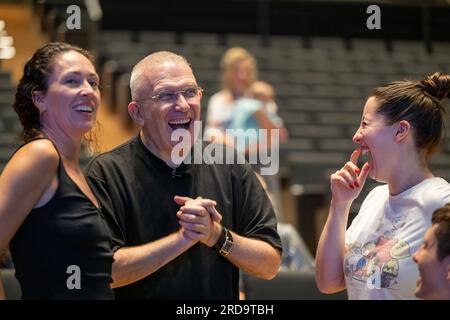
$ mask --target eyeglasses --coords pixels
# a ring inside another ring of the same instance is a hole
[[[179,94],[182,94],[185,99],[188,100],[192,99],[197,97],[200,92],[203,92],[203,89],[200,87],[189,87],[179,91],[164,91],[153,96],[149,98],[140,99],[135,101],[139,101],[151,99],[154,100],[161,102],[172,102],[177,100]]]

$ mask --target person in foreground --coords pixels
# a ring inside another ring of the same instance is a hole
[[[414,261],[418,266],[420,275],[418,279],[415,293],[416,297],[423,299],[436,300],[450,300],[450,202],[443,207],[438,209],[432,214],[432,226],[426,231],[422,246],[417,250],[413,256]]]
[[[352,140],[359,145],[342,169],[330,176],[332,197],[328,219],[320,238],[316,258],[316,279],[318,287],[323,293],[332,293],[347,289],[349,299],[413,299],[418,270],[412,259],[412,255],[420,245],[426,229],[431,225],[431,212],[450,201],[450,186],[444,179],[434,176],[427,164],[428,156],[438,149],[443,135],[445,110],[439,101],[450,93],[450,76],[440,73],[435,73],[418,82],[398,81],[376,88],[366,102],[360,125]],[[365,199],[358,214],[347,231],[346,227],[351,204],[361,191],[368,175],[373,179],[387,184],[373,189]],[[358,158],[365,153],[370,154],[370,161],[358,168]]]
[[[93,128],[100,102],[99,79],[88,51],[63,43],[49,43],[36,51],[26,65],[15,96],[14,107],[24,128],[24,143],[11,157],[0,177],[0,250],[6,247],[9,242],[17,278],[20,282],[23,299],[113,299],[113,292],[110,287],[113,256],[110,233],[99,209],[99,205],[79,167],[80,148],[83,137]]]
[[[142,128],[137,136],[124,144],[93,159],[88,166],[87,175],[98,194],[112,232],[114,244],[113,287],[122,287],[115,290],[116,299],[238,299],[239,287],[239,269],[263,278],[270,279],[276,275],[281,261],[281,243],[276,227],[276,218],[268,197],[248,164],[208,164],[211,159],[205,152],[201,163],[184,161],[178,164],[171,153],[180,141],[171,139],[175,131],[189,134],[188,149],[181,157],[189,160],[197,154],[193,144],[199,140],[194,131],[194,121],[200,120],[200,103],[202,92],[186,59],[171,52],[162,51],[151,54],[139,62],[133,69],[130,82],[132,100],[128,106],[129,115]]]

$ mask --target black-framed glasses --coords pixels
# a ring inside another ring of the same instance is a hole
[[[179,94],[182,94],[185,99],[188,100],[195,98],[199,95],[200,92],[204,92],[202,88],[197,86],[193,86],[177,91],[163,91],[149,98],[139,99],[134,101],[139,101],[151,99],[156,101],[163,102],[172,102],[177,100]]]

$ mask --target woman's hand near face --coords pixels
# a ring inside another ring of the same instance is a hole
[[[351,202],[355,200],[361,191],[365,183],[368,174],[370,170],[369,163],[366,162],[360,170],[357,165],[358,159],[361,154],[361,150],[358,148],[352,153],[349,161],[339,170],[332,174],[330,178],[332,198],[334,203],[338,204],[343,204]]]

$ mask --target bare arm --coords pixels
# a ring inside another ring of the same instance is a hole
[[[113,288],[127,285],[142,279],[151,274],[174,259],[194,245],[197,241],[192,240],[184,236],[181,229],[179,232],[173,233],[163,238],[153,242],[138,246],[132,247],[120,248],[114,255],[114,262],[112,266],[112,274],[113,282],[111,285]]]
[[[234,244],[229,255],[225,257],[237,267],[252,275],[267,279],[272,279],[278,272],[281,262],[281,253],[269,244],[261,240],[247,238],[232,232],[233,240]],[[180,209],[178,216],[187,236],[191,238],[199,241],[212,248],[219,238],[222,231],[222,227],[218,221],[213,219],[214,215],[209,212],[210,206],[208,210],[197,202],[190,201],[185,203]]]
[[[156,271],[186,251],[199,241],[194,236],[188,237],[189,232],[182,227],[178,231],[158,240],[143,245],[118,249],[114,255],[114,262],[112,268],[112,276],[113,280],[112,287],[119,287],[127,285],[142,279]],[[188,201],[193,204],[202,206],[205,211],[203,215],[218,222],[223,218],[213,207],[216,203],[211,200],[199,197],[195,200],[187,197],[181,197],[175,196],[174,201],[178,204],[183,205]],[[199,218],[207,219],[204,216]]]
[[[324,293],[334,293],[345,289],[343,262],[346,251],[344,242],[345,232],[351,202],[346,204],[336,204],[331,201],[328,218],[319,240],[316,256],[316,280],[319,290]]]
[[[232,232],[234,244],[229,255],[225,257],[237,267],[252,275],[269,280],[275,277],[279,269],[281,262],[281,253],[269,244],[263,241],[255,239],[252,239],[237,235],[236,233]]]
[[[7,164],[0,178],[0,250],[4,249],[14,235],[29,213],[37,204],[45,192],[50,186],[52,181],[55,177],[59,159],[58,155],[50,141],[44,140],[37,140],[26,145],[17,152]]]
[[[261,129],[266,129],[270,131],[272,129],[276,129],[278,128],[274,125],[273,124],[268,117],[265,111],[261,110],[259,110],[255,112],[254,115],[258,122]]]
[[[328,217],[320,238],[316,255],[316,280],[319,290],[324,293],[334,293],[345,289],[345,281],[344,276],[343,263],[346,251],[345,244],[345,233],[350,207],[353,201],[359,194],[364,184],[369,171],[369,166],[366,162],[358,176],[359,170],[356,165],[361,151],[357,150],[352,153],[351,159],[345,166],[330,177],[331,183],[332,200]]]

